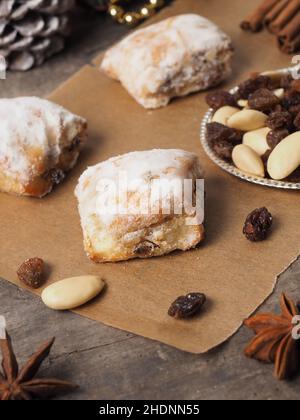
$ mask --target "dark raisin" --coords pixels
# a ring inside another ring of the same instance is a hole
[[[185,296],[180,296],[171,306],[168,312],[168,315],[177,319],[182,319],[191,317],[195,315],[200,312],[207,299],[205,295],[201,293],[191,293]]]
[[[231,129],[231,134],[228,139],[228,141],[234,145],[236,145],[242,143],[243,139],[243,137],[244,133],[240,131],[235,129]]]
[[[292,76],[289,74],[285,74],[287,75],[283,75],[281,79],[280,87],[286,89],[290,88],[291,84],[293,80]]]
[[[300,112],[299,112],[294,120],[294,125],[299,131],[300,129]]]
[[[275,75],[266,76],[269,77],[269,81],[267,85],[267,88],[273,91],[281,88],[281,76],[278,74],[273,74]]]
[[[285,92],[284,98],[282,101],[283,106],[287,109],[289,109],[300,104],[300,93],[294,90],[290,89]]]
[[[295,118],[297,116],[300,111],[300,104],[292,106],[291,105],[288,109],[288,112]]]
[[[208,141],[211,145],[212,145],[220,141],[222,141],[226,140],[227,136],[227,127],[219,123],[214,122],[212,123],[207,124],[206,129],[206,133]]]
[[[262,207],[264,208],[257,209],[250,213],[246,220],[244,227],[243,232],[247,239],[252,242],[257,242],[262,241],[266,239],[270,229],[271,229],[273,222],[273,218],[271,214],[266,207]]]
[[[285,109],[281,104],[277,104],[279,105],[276,105],[273,111],[274,112],[281,112],[285,111]]]
[[[226,91],[220,90],[212,92],[211,92],[206,95],[206,101],[210,108],[212,108],[215,110],[217,110],[224,106],[233,106],[233,107],[237,106],[236,100],[235,99],[233,95]]]
[[[44,178],[52,183],[57,185],[61,183],[65,178],[65,172],[60,169],[53,168],[44,175]]]
[[[275,108],[280,102],[279,98],[272,92],[270,90],[263,88],[261,88],[256,91],[249,96],[248,104],[250,108],[256,110],[264,112],[267,112]]]
[[[261,86],[271,90],[275,90],[281,88],[281,76],[278,74],[270,75],[264,74],[266,75],[260,75],[262,74],[258,73],[256,74],[256,78],[259,77],[264,77],[264,86]],[[255,78],[255,73],[252,75],[250,75],[250,78]]]
[[[267,127],[271,128],[273,130],[284,128],[290,129],[292,125],[292,121],[293,119],[291,114],[287,111],[284,111],[280,112],[275,112],[271,113],[266,122]]]
[[[300,80],[293,80],[291,84],[291,88],[295,91],[299,93],[300,91]]]
[[[227,161],[232,159],[232,154],[234,147],[234,145],[233,145],[227,141],[221,141],[213,145],[213,149],[217,155],[219,157],[222,159],[227,160]]]
[[[244,226],[243,233],[249,241],[256,242],[265,240],[273,223],[273,218],[268,209],[264,207],[259,209],[254,210],[247,218]]]
[[[290,134],[289,130],[285,129],[276,129],[278,130],[273,130],[268,133],[267,138],[267,142],[270,148],[273,149],[285,138]]]
[[[140,257],[148,257],[153,256],[155,249],[160,247],[158,245],[150,241],[148,241],[146,240],[137,245],[134,249],[134,254]]]
[[[214,122],[212,123],[207,124],[207,136],[208,140],[211,145],[224,141],[226,141],[235,145],[241,143],[243,137],[243,133],[237,130],[228,127],[219,123]]]
[[[18,277],[21,282],[30,287],[36,289],[42,286],[44,281],[44,261],[39,258],[33,258],[25,261],[19,268],[17,272]]]
[[[259,89],[266,88],[266,89],[271,88],[272,82],[271,78],[267,76],[259,76],[257,77],[251,78],[240,84],[238,90],[238,94],[241,99],[248,99],[250,95]]]

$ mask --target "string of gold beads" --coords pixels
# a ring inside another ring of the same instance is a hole
[[[154,15],[160,8],[164,6],[166,0],[148,0],[148,2],[141,6],[139,10],[135,11],[126,11],[124,7],[120,5],[125,2],[122,0],[109,0],[109,8],[108,10],[111,17],[116,21],[121,24],[126,24],[130,26],[133,26],[150,17]],[[131,0],[125,0],[128,4]]]

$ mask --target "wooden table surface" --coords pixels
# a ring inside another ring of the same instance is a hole
[[[272,375],[272,366],[262,365],[243,356],[243,350],[251,337],[250,333],[243,329],[226,344],[204,356],[191,355],[158,343],[98,324],[70,313],[57,313],[44,307],[40,299],[0,279],[0,313],[6,317],[8,325],[20,362],[24,361],[40,343],[52,336],[56,336],[57,340],[50,357],[41,370],[40,375],[59,377],[72,380],[79,384],[80,388],[75,393],[62,397],[66,399],[197,399],[221,400],[234,399],[299,399],[300,377],[292,382],[277,382]],[[1,81],[1,97],[9,97],[25,95],[46,95],[93,57],[129,30],[116,25],[107,18],[88,12],[80,12],[80,18],[75,17],[77,28],[66,52],[48,62],[42,67],[27,73],[10,73],[6,81]],[[285,291],[296,300],[300,298],[299,287],[300,263],[298,260],[281,277],[274,294],[263,307],[264,312],[278,310],[278,302],[281,291]],[[6,252],[4,243],[1,252]]]

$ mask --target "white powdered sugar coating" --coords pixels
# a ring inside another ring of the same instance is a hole
[[[223,51],[231,51],[232,47],[230,38],[213,23],[199,15],[187,14],[167,19],[159,23],[137,31],[120,42],[106,53],[102,63],[102,70],[110,76],[120,80],[125,87],[138,102],[147,107],[152,107],[150,100],[147,96],[159,93],[160,89],[167,84],[178,92],[189,84],[188,75],[193,78],[197,72],[198,79],[194,82],[198,84],[193,89],[189,87],[187,92],[201,88],[199,78],[199,74],[207,68],[207,63],[211,62],[215,68],[218,64],[218,54]],[[184,73],[184,81],[180,80],[179,75]],[[181,86],[174,86],[174,78],[176,83]],[[152,98],[153,107],[157,107]]]
[[[20,183],[25,184],[30,181],[38,166],[37,160],[41,162],[45,166],[53,167],[58,163],[60,155],[65,147],[69,146],[79,132],[80,128],[86,121],[80,117],[75,115],[58,105],[46,100],[34,97],[22,97],[13,99],[0,99],[0,170],[5,174],[19,180]]]
[[[99,203],[103,204],[107,199],[107,203],[111,204],[111,191],[105,187],[111,185],[111,181],[117,187],[116,204],[119,211],[115,215],[113,211],[109,214],[101,214],[101,225],[112,226],[122,215],[123,210],[129,223],[135,216],[126,215],[126,211],[130,208],[130,214],[138,214],[141,203],[145,198],[149,198],[149,186],[153,180],[180,181],[180,188],[176,189],[176,183],[174,183],[175,188],[172,191],[174,202],[182,203],[182,184],[184,180],[194,180],[203,178],[203,171],[199,162],[197,155],[181,150],[176,150],[159,149],[150,151],[134,152],[112,158],[95,166],[88,168],[82,175],[79,180],[75,193],[79,202],[79,209],[83,226],[95,218],[99,218]],[[169,195],[170,190],[162,191],[161,202],[165,200],[164,191]],[[147,224],[147,218],[145,215],[145,224]]]

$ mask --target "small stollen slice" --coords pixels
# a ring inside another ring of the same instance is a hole
[[[152,150],[141,152],[135,152],[112,158],[87,169],[80,178],[75,192],[78,202],[84,238],[84,246],[89,258],[96,262],[113,262],[141,258],[146,258],[162,256],[176,250],[186,251],[197,246],[204,238],[204,205],[203,170],[196,155],[182,150]]]
[[[42,197],[50,192],[54,186],[64,180],[66,174],[75,166],[87,136],[87,123],[85,119],[72,113],[59,105],[46,100],[35,97],[22,97],[11,99],[0,99],[0,191],[25,196]]]
[[[233,54],[232,40],[212,22],[196,14],[184,14],[167,19],[158,23],[136,31],[107,51],[101,65],[101,69],[107,76],[119,81],[129,93],[139,104],[148,109],[154,109],[166,106],[174,97],[182,97],[194,92],[204,90],[217,85],[228,77],[231,72],[231,61]]]

